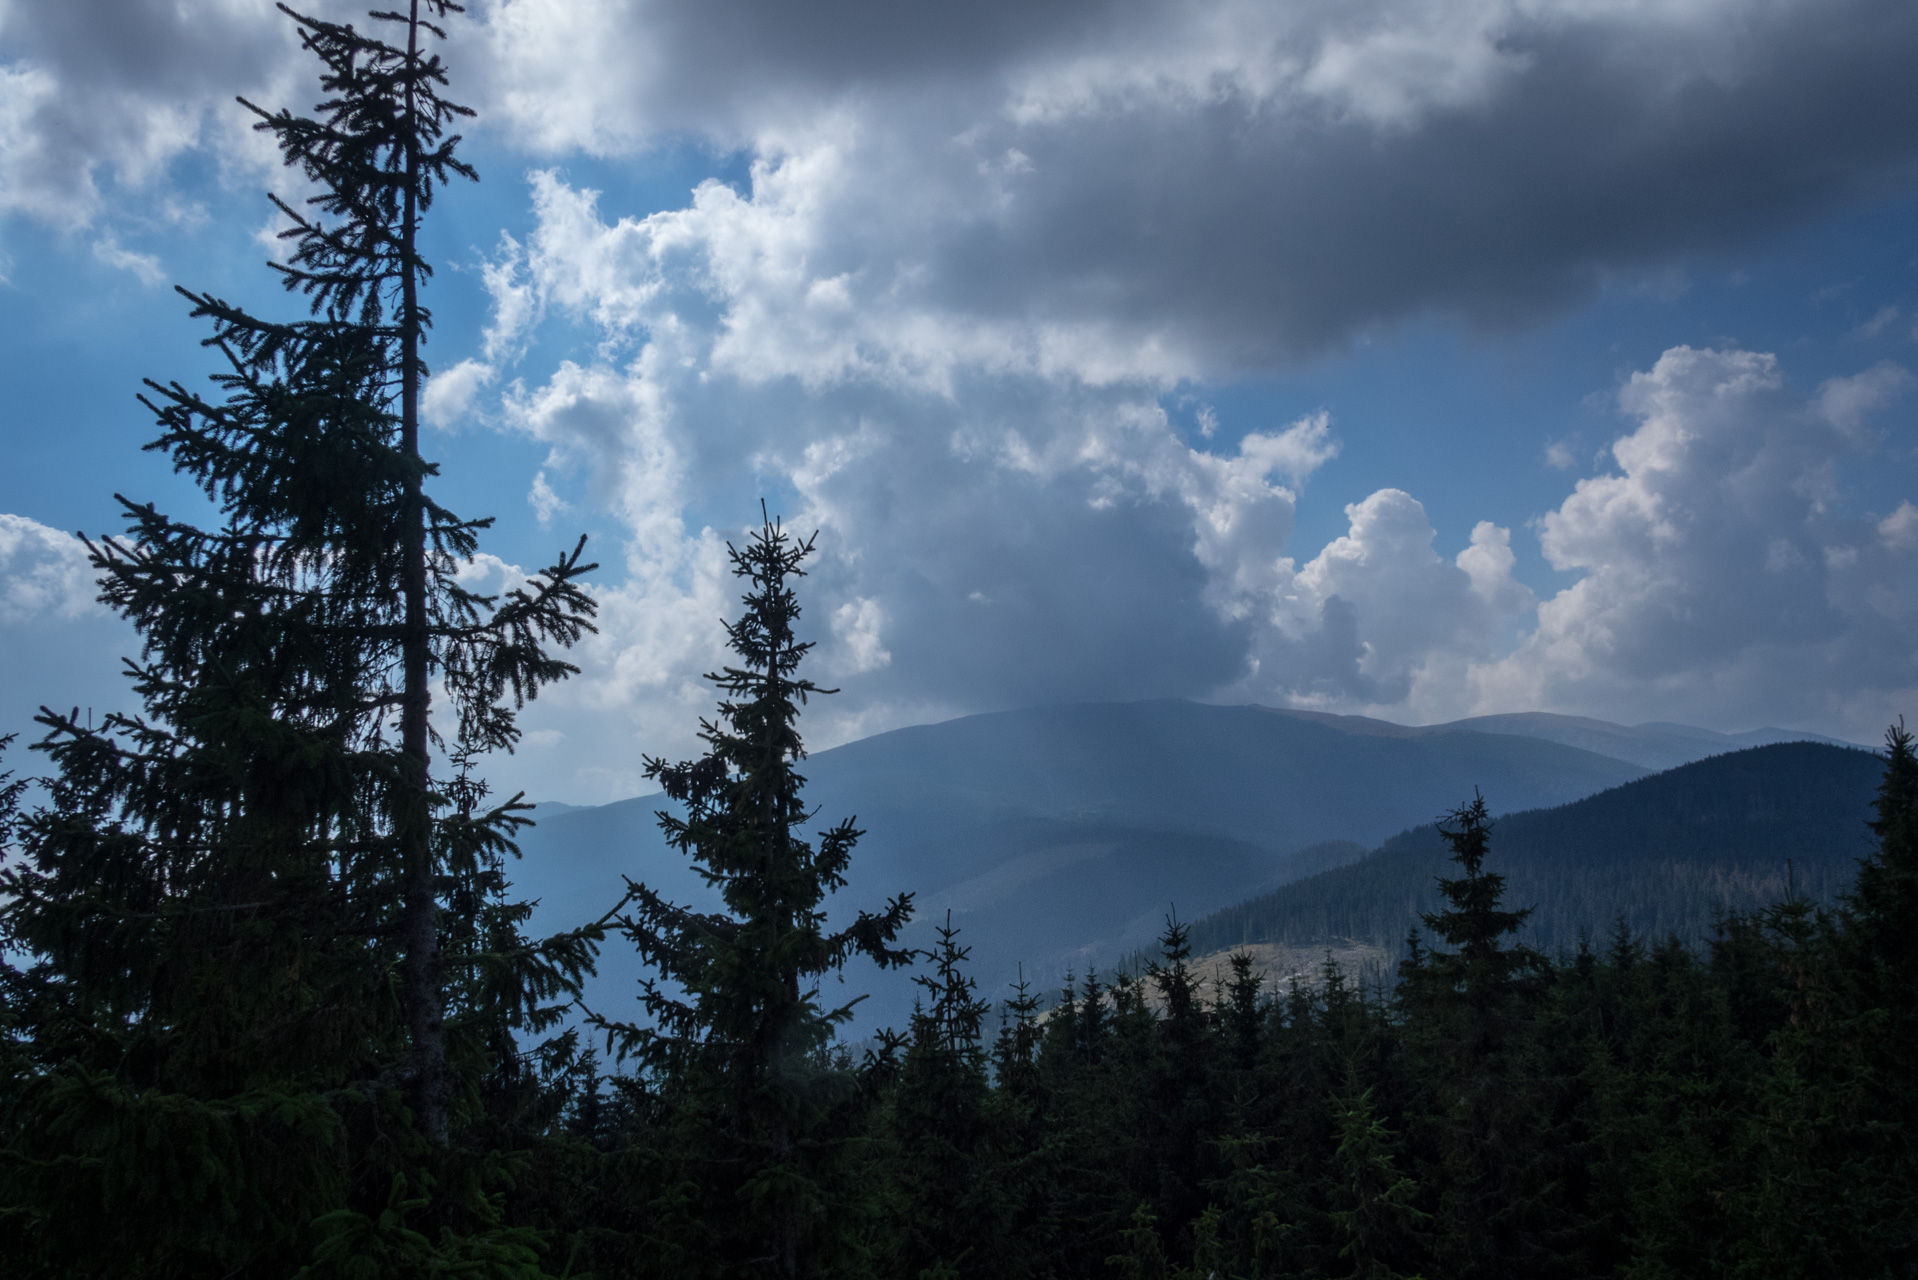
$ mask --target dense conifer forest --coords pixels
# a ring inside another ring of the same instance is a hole
[[[44,792],[0,782],[0,1272],[17,1277],[808,1277],[1423,1278],[1918,1276],[1918,758],[1902,725],[1891,729],[1872,810],[1841,818],[1872,833],[1850,891],[1825,905],[1797,894],[1717,921],[1699,945],[1619,928],[1548,956],[1526,945],[1485,803],[1470,799],[1435,828],[1450,860],[1392,981],[1361,983],[1329,964],[1317,981],[1268,990],[1242,957],[1218,998],[1200,998],[1187,928],[1172,922],[1142,975],[1086,973],[1058,992],[977,990],[962,933],[944,927],[929,955],[899,945],[910,896],[831,929],[825,908],[858,860],[858,827],[807,808],[800,717],[810,698],[799,592],[811,546],[768,519],[732,553],[742,598],[700,759],[646,764],[679,809],[660,818],[672,843],[720,893],[722,911],[692,911],[640,883],[565,934],[533,939],[507,885],[523,804],[493,800],[481,775],[487,753],[512,745],[518,705],[570,671],[560,654],[593,623],[582,545],[503,598],[474,596],[456,576],[487,526],[437,505],[417,426],[429,315],[416,230],[442,183],[465,177],[435,41],[457,5],[421,0],[362,29],[293,16],[325,76],[315,116],[254,110],[317,197],[283,206],[291,255],[277,270],[306,315],[274,322],[202,293],[184,296],[226,364],[211,394],[156,380],[147,393],[162,450],[220,509],[219,527],[202,529],[126,499],[127,534],[90,544],[105,599],[139,629],[134,715],[43,714]],[[922,994],[908,1025],[848,1047],[838,974],[868,965],[911,968]],[[623,1008],[577,1008],[580,977],[612,947],[637,949],[657,975]]]

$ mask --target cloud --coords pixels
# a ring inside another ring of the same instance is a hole
[[[760,0],[583,7],[552,0],[499,0],[469,44],[490,119],[529,149],[624,154],[685,134],[744,151],[753,162],[752,191],[703,190],[703,223],[728,214],[735,234],[787,264],[803,253],[818,324],[804,353],[826,374],[857,354],[863,319],[937,313],[928,339],[980,338],[1022,325],[1023,355],[1120,376],[1211,376],[1298,359],[1380,325],[1433,312],[1496,327],[1575,303],[1619,273],[1666,271],[1678,255],[1740,242],[1905,173],[1918,146],[1918,93],[1906,71],[1918,49],[1918,14],[1893,0],[1790,0],[1758,10],[1726,0],[1650,6],[1619,0],[1385,0],[1339,5],[1217,0],[1178,5],[1089,0],[1040,7],[991,3],[955,11],[854,0],[796,10]],[[937,376],[938,346],[921,347],[922,372]]]
[[[0,625],[15,626],[45,619],[70,620],[105,611],[96,602],[97,591],[84,545],[75,537],[18,515],[0,513]]]
[[[1148,360],[1131,372],[1110,335],[1029,318],[985,324],[891,279],[844,268],[818,204],[829,186],[794,174],[758,174],[751,197],[711,183],[686,208],[634,219],[602,215],[596,195],[543,171],[532,176],[537,223],[496,274],[498,348],[513,350],[540,316],[563,316],[598,333],[597,355],[507,392],[502,421],[551,446],[534,499],[613,511],[624,525],[626,574],[610,618],[677,617],[678,625],[630,645],[615,621],[591,650],[593,703],[653,732],[700,699],[698,675],[721,658],[716,620],[732,607],[718,549],[765,495],[822,548],[807,589],[822,666],[850,690],[808,716],[818,742],[959,712],[1059,700],[1191,696],[1285,702],[1422,719],[1528,707],[1741,725],[1754,715],[1858,732],[1914,683],[1903,641],[1913,590],[1895,555],[1907,529],[1898,513],[1877,524],[1846,516],[1841,465],[1873,442],[1869,424],[1909,376],[1887,363],[1798,395],[1768,354],[1674,348],[1623,388],[1620,406],[1639,423],[1608,447],[1616,470],[1583,479],[1535,528],[1548,563],[1579,581],[1541,601],[1520,581],[1512,531],[1479,521],[1462,550],[1448,553],[1416,495],[1387,488],[1347,507],[1348,532],[1311,554],[1289,548],[1302,487],[1338,453],[1329,413],[1275,425],[1222,424],[1193,446],[1160,406],[1179,384]]]
[[[551,486],[544,471],[536,473],[526,499],[534,509],[536,517],[542,528],[549,528],[557,516],[571,510],[571,505],[561,498]]]
[[[90,0],[56,5],[14,0],[0,5],[0,212],[28,216],[64,230],[89,226],[110,213],[144,224],[180,215],[152,193],[170,192],[169,167],[190,153],[211,153],[217,166],[254,177],[271,162],[271,144],[250,132],[251,119],[232,99],[237,92],[274,106],[291,90],[300,52],[289,23],[268,4],[250,0],[188,0],[159,6],[139,0]]]
[[[532,178],[537,223],[494,277],[500,350],[523,341],[509,317],[558,316],[591,326],[599,338],[592,362],[564,362],[543,382],[510,387],[500,421],[551,446],[532,498],[544,518],[570,497],[620,518],[627,579],[611,588],[605,631],[582,651],[586,675],[537,714],[581,702],[666,741],[690,728],[703,691],[698,676],[723,659],[717,620],[734,607],[718,550],[767,494],[799,532],[818,531],[820,551],[805,589],[822,671],[848,689],[807,716],[817,743],[967,710],[1088,699],[1207,695],[1433,706],[1530,606],[1505,530],[1481,523],[1457,557],[1439,556],[1425,511],[1410,495],[1388,489],[1348,509],[1353,531],[1300,569],[1285,553],[1302,487],[1339,452],[1329,412],[1275,424],[1219,424],[1194,447],[1160,405],[1172,383],[1147,371],[1120,378],[1111,349],[1024,324],[981,325],[822,262],[807,201],[789,190],[759,205],[714,184],[685,209],[635,219],[602,216],[595,196],[543,171]],[[662,617],[678,625],[629,637],[626,621]],[[637,759],[633,744],[571,759]]]
[[[817,224],[797,192],[756,205],[714,184],[685,209],[640,219],[603,217],[595,196],[542,172],[532,178],[537,225],[496,257],[491,345],[507,365],[529,336],[515,317],[555,316],[593,327],[596,353],[507,385],[497,421],[549,447],[530,499],[545,520],[568,504],[615,515],[623,538],[603,638],[587,646],[590,705],[669,738],[701,702],[699,675],[723,658],[719,620],[734,609],[720,551],[768,497],[796,531],[820,534],[807,600],[822,671],[857,688],[808,714],[820,741],[959,710],[1096,697],[1205,694],[1242,673],[1245,634],[1276,582],[1301,483],[1338,453],[1329,414],[1239,429],[1197,450],[1183,440],[1159,402],[1167,381],[1149,374],[1116,377],[1105,350],[1015,325],[982,326],[834,269],[814,253]],[[630,636],[621,621],[661,617],[679,622]]]
[[[432,374],[421,393],[420,412],[427,423],[443,430],[456,430],[471,411],[480,392],[493,381],[496,372],[491,365],[470,358],[461,360],[448,369]]]
[[[615,523],[602,634],[581,647],[582,676],[539,700],[520,767],[592,770],[575,795],[637,787],[636,750],[681,750],[736,603],[723,550],[766,498],[821,542],[807,612],[821,663],[850,689],[809,717],[822,742],[938,714],[1081,697],[1247,696],[1425,717],[1518,705],[1734,720],[1755,707],[1851,724],[1910,687],[1911,519],[1848,517],[1843,469],[1908,374],[1888,363],[1799,395],[1769,356],[1675,348],[1624,390],[1636,425],[1534,530],[1435,528],[1417,494],[1383,489],[1347,507],[1348,530],[1323,548],[1291,546],[1299,503],[1338,448],[1331,413],[1264,422],[1202,412],[1196,446],[1162,406],[1236,373],[1291,364],[1415,316],[1518,325],[1633,276],[1680,279],[1686,254],[1734,245],[1904,179],[1918,150],[1918,10],[1894,0],[1675,0],[1466,0],[908,5],[875,1],[649,0],[645,5],[489,0],[456,27],[454,94],[481,108],[480,126],[534,157],[531,229],[500,239],[482,273],[495,310],[478,350],[428,383],[428,418],[447,430],[474,419],[539,440],[548,451],[527,495],[543,523],[606,512]],[[130,270],[149,265],[133,233],[196,153],[271,165],[228,95],[300,104],[309,68],[264,0],[21,4],[0,7],[0,211],[74,229]],[[704,182],[679,206],[640,217],[562,176],[568,154],[629,155],[685,138],[744,158],[746,183]],[[588,327],[593,341],[553,367],[528,358],[553,319]],[[1534,533],[1552,567],[1578,580],[1539,603],[1518,579]]]
[[[1498,327],[1576,303],[1619,275],[1668,272],[1685,253],[1736,244],[1902,178],[1918,150],[1918,13],[1898,0],[1785,0],[1756,9],[1733,0],[1367,0],[1363,3],[1093,0],[947,7],[846,0],[799,7],[767,0],[673,0],[583,6],[566,0],[490,0],[453,25],[454,94],[481,109],[480,125],[528,154],[635,155],[675,138],[742,152],[754,167],[750,192],[704,188],[689,211],[719,272],[753,253],[774,317],[808,307],[815,323],[775,363],[830,378],[858,363],[872,326],[900,326],[884,346],[896,376],[929,379],[981,355],[1106,381],[1217,376],[1296,360],[1407,318],[1433,313]],[[230,95],[303,104],[311,72],[285,21],[262,0],[12,2],[0,10],[0,208],[65,227],[148,219],[183,156],[207,153],[250,174],[272,167],[269,140],[251,134]],[[768,323],[736,308],[742,355],[769,355]],[[611,229],[602,248],[633,249],[633,232]],[[356,18],[360,6],[327,0],[322,13]],[[671,255],[673,227],[660,226],[650,246]],[[509,340],[482,353],[491,365],[513,358]],[[503,336],[531,322],[501,313]]]
[[[1469,546],[1449,561],[1434,550],[1436,535],[1423,506],[1407,492],[1387,488],[1345,508],[1350,528],[1295,573],[1284,573],[1272,596],[1268,625],[1254,642],[1253,672],[1233,692],[1253,699],[1342,708],[1393,708],[1426,718],[1462,713],[1468,704],[1467,663],[1496,655],[1509,626],[1532,608],[1532,592],[1514,579],[1510,531],[1482,521],[1474,527]]]
[[[1900,366],[1886,360],[1856,375],[1832,378],[1821,384],[1817,400],[1819,410],[1829,422],[1850,436],[1858,437],[1866,419],[1890,403],[1914,381],[1912,375]]]
[[[1880,537],[1887,549],[1895,551],[1905,551],[1918,550],[1918,509],[1909,501],[1903,501],[1892,514],[1879,521],[1876,527]]]
[[[96,241],[93,247],[93,256],[107,266],[131,272],[149,288],[156,287],[164,282],[166,276],[156,255],[130,251],[121,247],[113,237],[109,236]]]
[[[125,623],[97,602],[98,591],[83,543],[73,536],[17,514],[0,513],[0,665],[8,674],[0,704],[0,735],[17,734],[22,745],[41,736],[31,719],[40,705],[106,709],[136,705],[121,674],[121,658],[138,647]],[[18,773],[32,768],[35,758],[16,750],[6,763]]]
[[[1860,324],[1854,331],[1855,335],[1861,338],[1876,338],[1882,334],[1901,317],[1900,307],[1888,304],[1883,306],[1868,320]]]
[[[1907,504],[1877,524],[1844,514],[1840,465],[1863,446],[1862,416],[1903,379],[1879,369],[1824,385],[1810,400],[1792,391],[1773,355],[1680,346],[1630,379],[1619,399],[1639,425],[1612,445],[1617,471],[1579,481],[1572,494],[1539,524],[1541,546],[1552,567],[1581,579],[1538,605],[1537,630],[1510,656],[1475,668],[1481,698],[1488,707],[1550,707],[1602,715],[1738,723],[1756,714],[1870,735],[1918,689],[1918,658],[1909,642],[1918,599],[1910,561],[1899,558],[1912,518]]]
[[[840,644],[843,655],[838,672],[851,675],[865,674],[891,663],[891,653],[884,648],[881,635],[885,622],[884,609],[877,601],[867,596],[842,603],[832,614],[832,632]]]

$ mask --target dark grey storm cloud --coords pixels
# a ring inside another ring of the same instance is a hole
[[[1918,8],[1902,0],[1836,0],[1517,3],[1512,0],[1262,4],[1241,0],[1053,0],[1049,3],[903,4],[885,0],[667,0],[582,5],[572,0],[482,0],[455,32],[462,83],[490,121],[544,152],[641,150],[670,131],[703,136],[769,160],[831,141],[856,153],[836,179],[834,228],[814,251],[874,276],[901,270],[944,306],[991,320],[1096,321],[1118,338],[1175,349],[1209,373],[1263,366],[1338,344],[1367,327],[1434,310],[1492,326],[1523,321],[1586,297],[1606,276],[1741,242],[1864,193],[1909,183],[1918,153]],[[284,95],[296,57],[287,24],[263,2],[0,2],[0,204],[64,224],[94,216],[102,171],[139,188],[215,125],[229,136],[244,122],[226,110],[234,91]],[[327,17],[353,17],[363,5],[325,0]]]
[[[267,5],[183,4],[153,3],[149,0],[78,0],[72,3],[20,3],[16,0],[0,11],[0,38],[8,58],[57,67],[72,96],[83,100],[88,94],[163,90],[182,96],[196,95],[214,85],[225,84],[229,93],[255,81],[261,68],[279,62],[296,43],[289,24]]]
[[[991,310],[1028,306],[1036,294],[1062,309],[1125,316],[1138,327],[1204,332],[1206,349],[1234,365],[1264,365],[1424,309],[1451,311],[1488,326],[1523,321],[1589,296],[1606,273],[1652,265],[1679,252],[1729,247],[1850,198],[1910,180],[1918,144],[1918,6],[1872,2],[1787,9],[1728,70],[1632,65],[1625,32],[1517,30],[1505,48],[1530,60],[1489,102],[1435,110],[1409,130],[1380,130],[1361,121],[1294,120],[1237,98],[1148,120],[1129,114],[993,131],[1034,161],[1003,234],[957,242],[942,265],[952,293]]]
[[[1739,243],[1861,194],[1910,181],[1918,147],[1918,8],[1898,0],[1835,0],[1774,4],[1369,4],[1257,6],[1236,3],[979,5],[659,3],[581,25],[547,0],[512,0],[488,11],[495,35],[491,93],[500,115],[550,145],[633,146],[648,129],[688,129],[775,155],[837,127],[861,156],[834,199],[848,240],[817,249],[872,271],[880,254],[910,265],[929,294],[980,317],[1098,322],[1190,351],[1211,370],[1264,366],[1339,343],[1365,327],[1434,309],[1489,326],[1521,322],[1586,297],[1607,275]],[[554,63],[590,33],[598,61],[629,54],[635,75],[569,93]]]

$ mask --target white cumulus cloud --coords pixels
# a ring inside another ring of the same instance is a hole
[[[0,512],[0,625],[19,625],[45,619],[69,620],[104,611],[96,602],[98,592],[84,546],[76,537],[21,516]]]
[[[1255,670],[1235,691],[1261,701],[1286,701],[1343,709],[1395,709],[1398,714],[1429,718],[1462,713],[1469,705],[1466,665],[1498,654],[1508,626],[1532,607],[1532,592],[1514,579],[1509,530],[1479,521],[1466,548],[1450,560],[1433,547],[1437,536],[1421,503],[1399,489],[1385,489],[1345,508],[1350,527],[1294,573],[1288,571],[1273,596],[1268,625],[1256,645]]]
[[[1859,385],[1880,389],[1900,381],[1869,370],[1863,383],[1831,383],[1810,400],[1792,391],[1773,355],[1680,346],[1631,379],[1619,399],[1640,425],[1611,446],[1618,470],[1584,480],[1539,526],[1542,549],[1552,565],[1581,579],[1539,605],[1537,629],[1517,652],[1476,672],[1489,704],[1574,709],[1606,716],[1741,722],[1756,713],[1870,734],[1908,703],[1918,682],[1918,658],[1910,639],[1918,598],[1910,567],[1893,557],[1909,524],[1907,504],[1878,524],[1844,515],[1840,464],[1859,449],[1863,413],[1886,398],[1880,390],[1854,396]]]

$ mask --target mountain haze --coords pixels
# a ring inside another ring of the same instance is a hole
[[[1636,764],[1648,770],[1665,770],[1714,755],[1783,742],[1814,741],[1842,747],[1857,745],[1819,735],[1768,727],[1731,734],[1663,721],[1627,727],[1591,718],[1536,712],[1489,715],[1426,726],[1410,726],[1364,717],[1285,709],[1270,709],[1272,714],[1305,719],[1359,734],[1406,737],[1454,734],[1463,731],[1508,735],[1550,741]]]
[[[1760,908],[1793,892],[1828,903],[1849,887],[1857,860],[1872,850],[1866,818],[1884,767],[1882,758],[1860,749],[1806,742],[1765,746],[1701,760],[1564,806],[1510,814],[1496,823],[1486,869],[1506,875],[1506,904],[1535,909],[1523,935],[1532,945],[1547,949],[1575,946],[1581,930],[1602,937],[1620,913],[1638,933],[1696,942],[1708,936],[1719,912]],[[1305,947],[1333,940],[1392,947],[1439,902],[1434,879],[1453,870],[1435,825],[1427,824],[1396,836],[1360,860],[1298,881],[1194,923],[1194,950],[1202,954],[1249,942]]]
[[[1255,707],[1158,701],[1031,708],[902,729],[820,752],[806,760],[807,795],[823,824],[853,815],[864,832],[838,911],[873,905],[893,891],[917,894],[916,939],[923,942],[949,909],[963,931],[982,990],[995,996],[1023,964],[1028,977],[1050,984],[1068,968],[1109,963],[1156,935],[1169,908],[1191,918],[1349,861],[1392,835],[1428,822],[1480,788],[1501,811],[1561,805],[1644,776],[1647,766],[1546,737],[1562,718],[1505,717],[1499,733],[1472,724],[1400,727],[1384,721]],[[658,837],[655,796],[555,813],[525,835],[516,875],[522,892],[540,899],[539,926],[561,927],[596,917],[619,896],[622,874],[638,878],[690,904],[711,901],[705,886]],[[1704,731],[1668,734],[1589,721],[1579,731],[1703,754],[1723,747]],[[608,944],[593,1000],[621,999],[638,969],[621,944]],[[895,1021],[911,999],[903,976],[889,975],[874,986],[873,1015]]]

